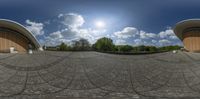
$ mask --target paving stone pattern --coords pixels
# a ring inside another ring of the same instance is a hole
[[[156,54],[142,55],[117,55],[94,52],[51,52],[45,51],[43,52],[36,52],[32,55],[24,54],[0,54],[0,99],[169,99],[167,98],[174,99],[180,98],[189,99],[200,99],[200,54],[196,53],[179,52],[176,54],[169,52]]]

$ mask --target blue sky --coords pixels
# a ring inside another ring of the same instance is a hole
[[[193,18],[200,18],[200,13],[198,13],[198,9],[200,9],[200,0],[0,0],[0,18],[8,19],[16,21],[22,24],[28,28],[39,40],[41,44],[50,45],[56,45],[62,42],[70,43],[72,41],[80,38],[84,38],[88,39],[93,44],[98,38],[103,37],[111,37],[116,44],[129,44],[134,46],[137,45],[154,45],[158,46],[169,45],[182,45],[180,41],[174,34],[172,30],[173,26],[178,22],[182,20]],[[105,26],[100,28],[95,24],[98,20],[105,24]]]

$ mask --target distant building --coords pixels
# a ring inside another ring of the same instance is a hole
[[[180,40],[182,40],[184,47],[187,51],[194,52],[200,52],[200,19],[188,19],[190,20],[185,20],[178,23],[176,25],[174,29],[174,31],[177,36]]]
[[[0,19],[0,52],[11,52],[9,51],[14,50],[16,52],[23,53],[21,52],[26,52],[31,49],[34,50],[40,50],[38,49],[42,50],[42,49],[39,43],[36,38],[32,35],[32,33],[25,28],[25,27],[18,23],[13,21],[4,19]]]

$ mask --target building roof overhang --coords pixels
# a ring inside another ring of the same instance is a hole
[[[34,46],[38,49],[41,47],[38,41],[34,35],[22,25],[21,24],[11,20],[4,19],[0,19],[0,27],[11,29],[16,31],[27,37],[34,45]]]
[[[180,40],[183,40],[183,34],[185,30],[191,28],[195,28],[199,27],[200,29],[200,19],[187,19],[189,20],[184,20],[180,22],[178,22],[175,26],[173,30],[174,30],[174,32]]]

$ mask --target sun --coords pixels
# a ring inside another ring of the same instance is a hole
[[[100,20],[96,21],[95,20],[95,24],[96,28],[105,28],[106,24],[104,21]]]

